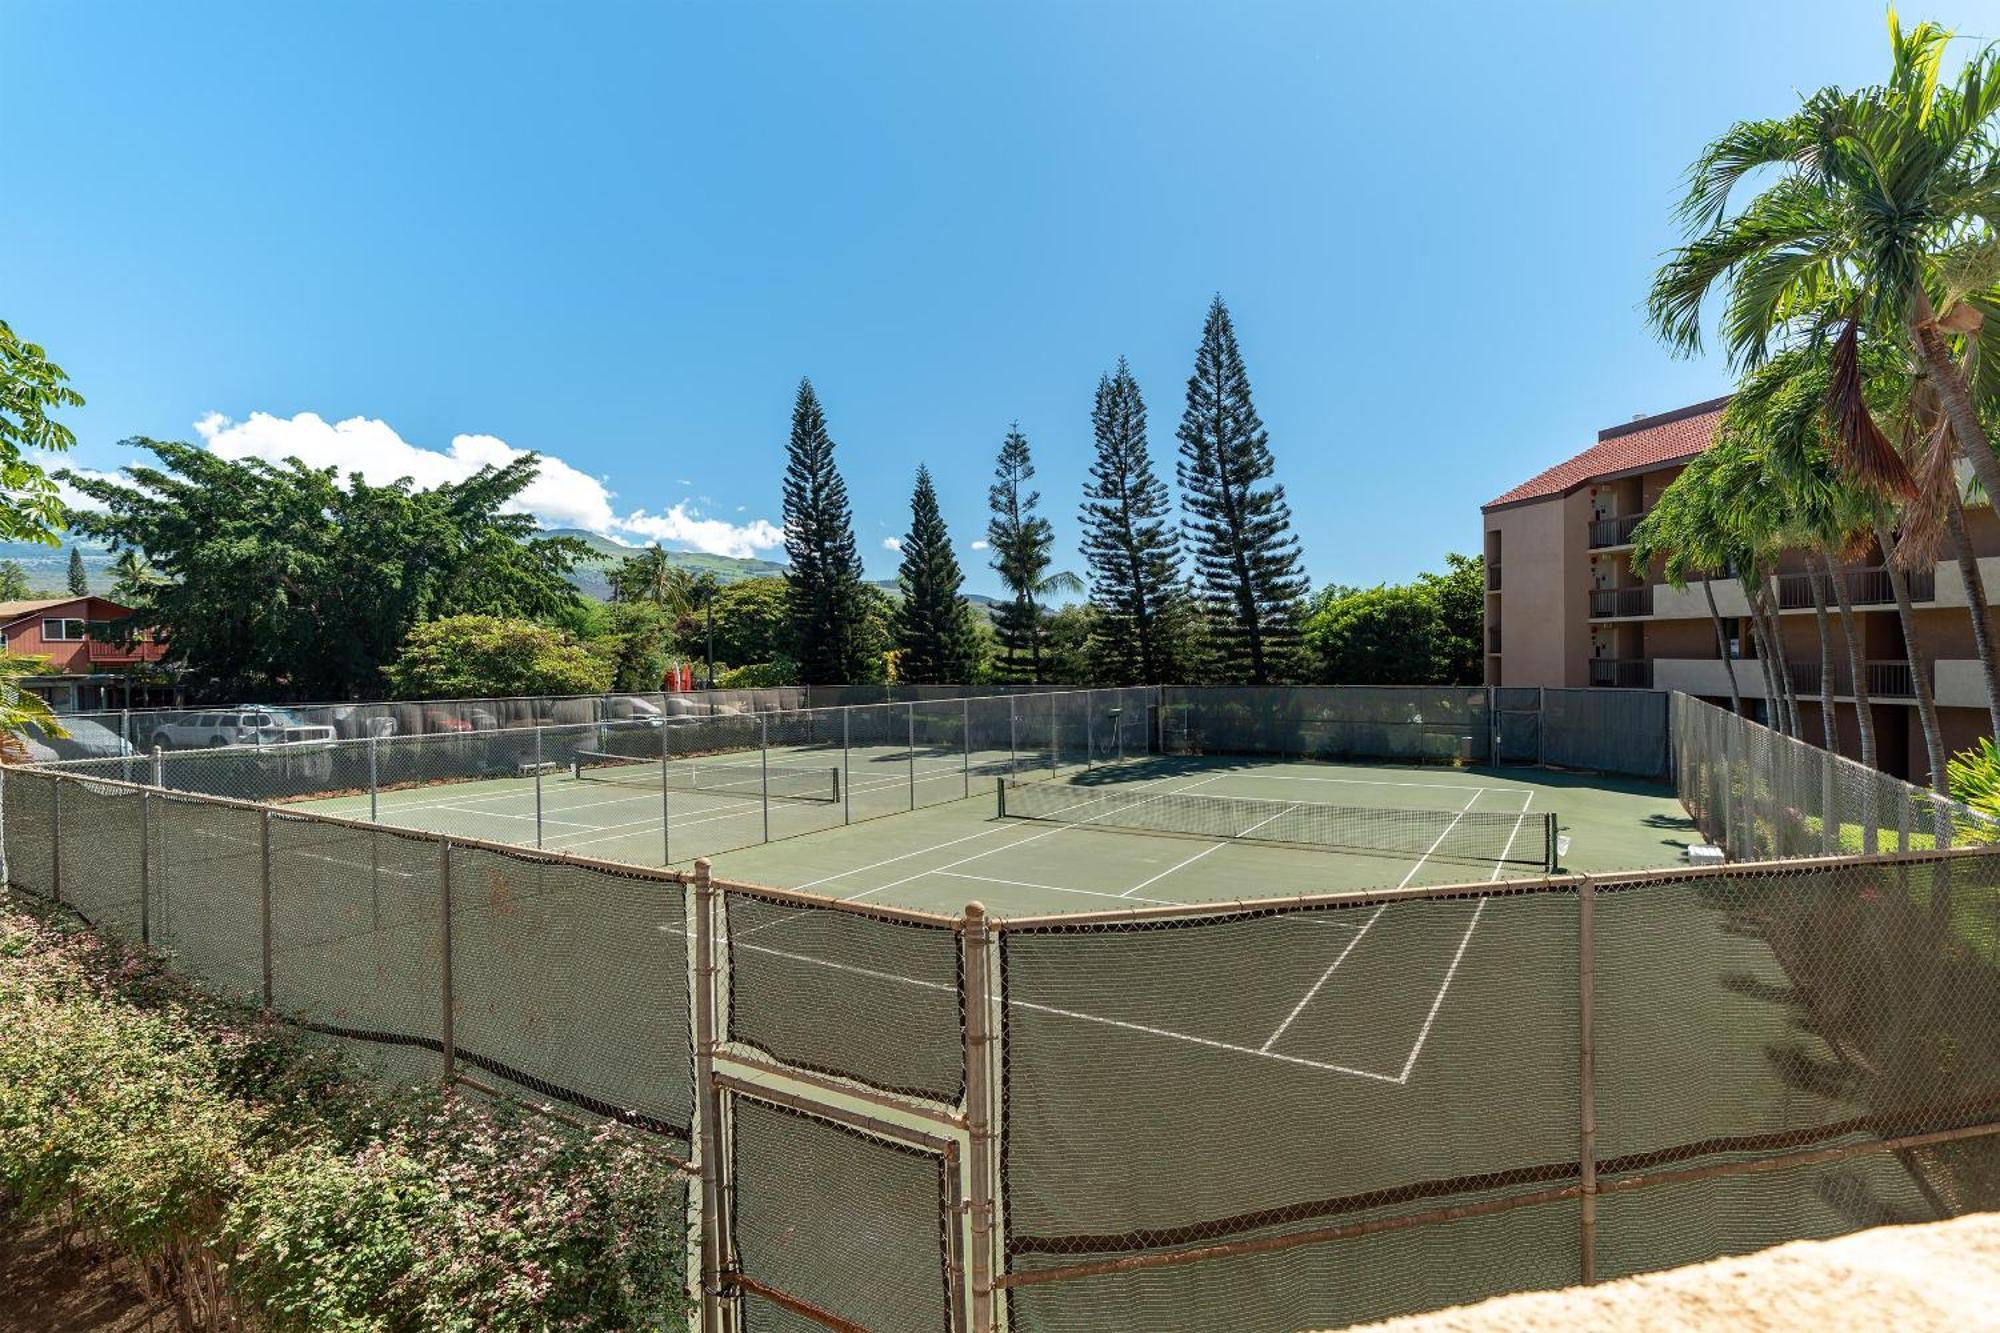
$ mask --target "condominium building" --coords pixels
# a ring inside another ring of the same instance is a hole
[[[1747,596],[1736,577],[1720,575],[1676,590],[1631,560],[1632,531],[1687,462],[1712,444],[1726,399],[1716,399],[1604,429],[1593,446],[1505,492],[1482,507],[1487,585],[1485,681],[1491,685],[1676,689],[1728,707],[1731,669],[1746,712],[1767,719],[1769,695],[1750,629]],[[1924,776],[1929,765],[1914,705],[1917,685],[1880,548],[1872,544],[1835,566],[1855,609],[1880,766],[1900,776]],[[1948,751],[1963,748],[1992,729],[1966,594],[1955,553],[1947,549],[1940,564],[1909,575],[1917,638]],[[1780,619],[1782,644],[1807,739],[1820,740],[1821,651],[1812,577],[1801,554],[1787,552],[1767,579]],[[1859,753],[1852,674],[1837,614],[1829,624],[1840,749],[1850,755]],[[1983,504],[1967,508],[1968,535],[1985,587],[2000,596],[2000,520]],[[1720,643],[1708,608],[1711,595],[1723,626]],[[1831,610],[1838,601],[1822,574],[1820,589]]]

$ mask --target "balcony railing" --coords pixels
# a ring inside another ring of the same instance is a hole
[[[1865,661],[1863,665],[1870,699],[1909,699],[1915,697],[1915,676],[1908,661],[1900,659]],[[1820,663],[1816,661],[1794,661],[1789,663],[1789,677],[1794,693],[1803,699],[1817,698],[1821,692]],[[1852,673],[1847,662],[1839,662],[1833,669],[1833,692],[1837,697],[1850,698],[1854,695]]]
[[[1589,683],[1593,686],[1650,689],[1652,682],[1652,662],[1648,659],[1618,659],[1596,658],[1590,660]]]
[[[1591,520],[1589,524],[1588,545],[1592,550],[1631,544],[1633,532],[1646,516],[1645,512],[1634,514]]]
[[[165,643],[137,640],[121,641],[92,638],[86,641],[85,659],[93,666],[108,666],[150,664],[162,660],[166,651]]]
[[[1596,618],[1648,616],[1652,614],[1652,585],[1628,588],[1607,588],[1593,589],[1590,594],[1590,616]]]
[[[1831,581],[1824,573],[1797,573],[1777,576],[1776,582],[1780,609],[1789,610],[1815,606],[1814,583],[1820,584],[1820,594],[1829,607],[1837,606],[1839,600]],[[1882,605],[1894,602],[1894,594],[1887,569],[1879,566],[1860,569],[1836,571],[1834,575],[1844,581],[1850,603],[1856,606]],[[1906,576],[1911,600],[1921,604],[1935,599],[1935,575],[1932,569],[1913,570]]]
[[[1496,561],[1486,565],[1486,586],[1489,591],[1500,591],[1502,584],[1502,568],[1500,563]]]

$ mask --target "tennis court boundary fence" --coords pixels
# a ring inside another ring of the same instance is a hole
[[[2000,855],[1981,845],[1703,867],[993,920],[974,904],[958,917],[904,910],[676,872],[318,815],[58,770],[0,772],[5,868],[12,887],[69,906],[98,928],[167,950],[183,971],[381,1056],[393,1077],[440,1079],[647,1128],[687,1167],[703,1332],[763,1327],[780,1313],[838,1329],[1146,1328],[1173,1321],[1327,1325],[1605,1276],[1826,1232],[1826,1219],[1790,1213],[1796,1197],[1836,1196],[1857,1171],[1907,1181],[1908,1206],[1936,1215],[2000,1205],[2000,1070],[1991,1059],[2000,1003],[1989,923],[2000,921]],[[1100,975],[1104,992],[1241,986],[1278,930],[1367,921],[1387,909],[1459,919],[1468,907],[1518,931],[1541,964],[1512,1019],[1546,1050],[1515,1053],[1517,1087],[1395,1083],[1404,1122],[1384,1124],[1382,1177],[1369,1153],[1331,1153],[1323,1100],[1336,1088],[1389,1089],[1380,1075],[1308,1070],[1204,1034],[1149,1029],[1142,1015],[1080,1011],[1065,988]],[[1798,994],[1783,1000],[1823,1033],[1845,1091],[1826,1106],[1800,1095],[1775,1106],[1763,1059],[1661,1083],[1659,1040],[1698,1016],[1672,1011],[1678,997],[1714,983],[1687,941],[1711,918],[1771,951]],[[1718,726],[1682,719],[1684,771],[1735,760]],[[1631,1245],[1658,1232],[1659,1212],[1702,1219],[1670,1255]],[[1879,987],[1843,991],[1857,937],[1876,959]],[[1538,1097],[1539,1115],[1513,1110],[1498,1141],[1486,1126],[1503,1107]],[[1142,1075],[1180,1089],[1189,1117],[1155,1096]],[[1439,1257],[1407,1267],[1409,1245]],[[1632,994],[1654,1009],[1635,1027]]]

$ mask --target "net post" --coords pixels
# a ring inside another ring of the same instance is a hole
[[[1586,875],[1578,884],[1579,926],[1579,1060],[1580,1282],[1587,1285],[1595,1282],[1596,1209],[1595,1034],[1594,1028],[1595,986],[1594,951],[1595,945],[1594,880]]]
[[[139,807],[140,815],[138,841],[140,938],[142,945],[149,946],[151,941],[150,918],[150,826],[151,792],[143,789],[139,793]]]
[[[541,849],[544,844],[543,739],[541,724],[537,722],[533,730],[533,758],[535,821],[535,847]]]
[[[717,1043],[716,1002],[718,967],[715,936],[715,892],[709,863],[704,857],[694,864],[694,985],[693,1004],[698,1140],[696,1146],[701,1196],[699,1327],[702,1333],[722,1333],[722,1260],[724,1252],[721,1165],[721,1096],[714,1079],[714,1056]]]
[[[767,843],[771,840],[770,833],[770,802],[768,760],[769,741],[768,736],[768,714],[759,712],[760,740],[759,744],[761,808],[762,818],[762,840]]]
[[[996,778],[997,800],[998,817],[1005,818],[1007,814],[1006,801],[1006,787],[1007,779],[1003,776]]]
[[[453,975],[451,841],[448,836],[439,839],[440,941],[441,970],[440,975],[440,1021],[442,1078],[447,1089],[454,1079],[456,1061]]]
[[[1544,814],[1546,845],[1546,871],[1552,874],[1556,872],[1559,865],[1558,820],[1555,812],[1551,811]]]
[[[62,886],[62,850],[61,797],[62,783],[58,777],[50,781],[51,801],[51,895],[54,902],[60,905],[63,901]]]
[[[851,798],[850,719],[851,709],[844,706],[840,709],[841,715],[842,744],[841,783],[843,824],[851,824]]]
[[[969,696],[961,696],[961,744],[963,795],[969,799],[970,793],[970,701]]]
[[[914,811],[916,807],[916,774],[914,736],[914,703],[906,703],[906,756],[908,775],[910,809]]]
[[[995,1045],[991,1001],[992,936],[983,906],[975,901],[966,906],[963,921],[962,999],[964,1016],[964,1078],[968,1150],[971,1312],[970,1333],[990,1333],[994,1329],[995,1215],[996,1084],[992,1057]]]
[[[369,821],[379,823],[379,785],[378,748],[379,736],[371,726],[367,740],[368,781],[369,785]]]
[[[272,859],[272,812],[268,807],[261,811],[259,839],[260,877],[261,996],[263,1008],[268,1011],[273,1008],[273,946]]]

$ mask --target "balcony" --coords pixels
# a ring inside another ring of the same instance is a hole
[[[1652,584],[1637,587],[1592,589],[1590,593],[1590,617],[1596,619],[1648,616],[1652,614],[1653,596]]]
[[[1840,603],[1831,581],[1824,573],[1781,574],[1776,579],[1779,608],[1785,611],[1815,606],[1814,583],[1819,584],[1821,597],[1831,609]],[[1887,568],[1878,566],[1861,569],[1836,571],[1834,576],[1843,580],[1850,603],[1857,607],[1890,604],[1895,600]],[[1914,603],[1929,603],[1936,599],[1936,578],[1934,569],[1910,571],[1906,577],[1911,599]]]
[[[126,641],[102,640],[93,637],[85,643],[85,659],[91,667],[105,667],[147,665],[162,661],[166,652],[166,645],[160,642],[137,640]]]
[[[1634,530],[1646,518],[1646,511],[1640,513],[1590,520],[1588,531],[1588,548],[1596,550],[1625,546],[1631,544]]]
[[[1594,687],[1605,687],[1650,689],[1652,685],[1652,662],[1647,659],[1620,659],[1596,658],[1589,661],[1589,684]]]
[[[1870,699],[1913,699],[1916,695],[1914,674],[1908,662],[1902,659],[1868,660],[1863,665]],[[1794,693],[1801,699],[1810,701],[1821,694],[1820,662],[1789,662],[1789,679]],[[1844,660],[1833,669],[1833,692],[1837,698],[1853,698],[1853,674]],[[1757,670],[1753,661],[1750,669]]]
[[[1487,634],[1487,650],[1489,654],[1497,655],[1501,653],[1501,631],[1498,626],[1488,627]]]
[[[1502,567],[1498,561],[1487,564],[1486,569],[1486,587],[1489,592],[1496,592],[1501,591]]]

